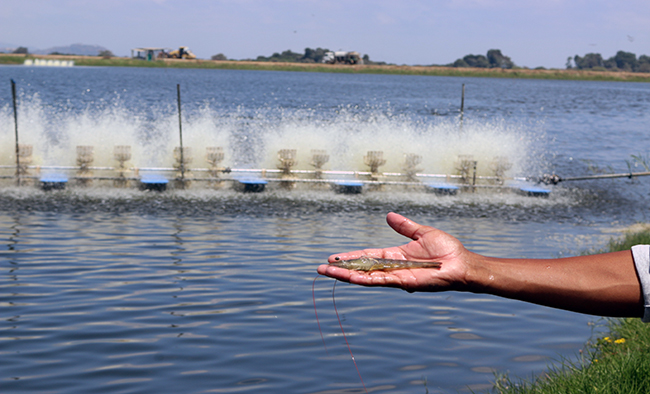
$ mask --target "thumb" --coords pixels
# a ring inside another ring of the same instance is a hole
[[[423,226],[403,216],[393,212],[389,212],[386,218],[388,225],[392,228],[398,233],[402,235],[411,239],[416,240],[420,238],[420,234],[418,232]]]

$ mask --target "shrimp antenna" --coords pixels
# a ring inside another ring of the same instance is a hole
[[[315,284],[316,280],[322,275],[317,275],[314,279],[312,285],[312,294],[314,309],[315,315],[317,322],[319,330],[320,335],[325,349],[327,354],[329,355],[329,353],[325,342],[324,339],[319,320],[316,306],[315,295]]]
[[[337,309],[335,300],[334,293],[336,286],[337,280],[336,280],[333,287],[332,293],[332,297],[334,308],[345,342],[350,353],[351,357],[356,369],[361,382],[365,392],[368,393],[367,389],[361,375],[350,346],[347,340]]]

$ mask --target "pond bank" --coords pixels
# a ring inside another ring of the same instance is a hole
[[[650,73],[614,72],[582,70],[550,69],[504,69],[460,68],[437,66],[379,65],[338,65],[307,63],[285,63],[246,61],[225,61],[164,59],[152,61],[120,57],[105,58],[94,56],[40,55],[0,54],[0,64],[11,64],[16,65],[23,64],[26,59],[74,60],[76,66],[135,67],[168,68],[222,69],[312,72],[337,73],[382,74],[436,76],[539,79],[615,81],[630,82],[650,82]]]

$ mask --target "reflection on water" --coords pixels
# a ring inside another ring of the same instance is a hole
[[[300,217],[213,215],[209,217],[102,212],[79,213],[25,212],[0,216],[6,248],[1,253],[4,272],[0,286],[5,314],[1,327],[3,371],[7,378],[2,385],[11,392],[44,390],[83,392],[91,388],[109,392],[126,390],[169,392],[173,390],[266,391],[317,392],[331,390],[349,390],[360,387],[331,308],[331,280],[320,279],[316,285],[316,300],[328,350],[323,349],[312,308],[311,285],[316,266],[335,250],[401,242],[384,224],[382,214],[358,212],[347,215],[310,214]],[[592,318],[506,300],[458,293],[437,294],[410,294],[390,289],[367,289],[344,285],[337,287],[337,306],[361,371],[369,387],[386,392],[420,386],[424,376],[430,386],[450,393],[467,386],[481,387],[493,378],[486,370],[507,370],[524,375],[541,368],[562,349],[564,355],[578,349],[590,332],[587,324]],[[498,237],[509,239],[514,250],[525,245],[529,255],[549,255],[548,245],[530,247],[516,225],[504,222]],[[471,238],[470,232],[495,223],[478,218],[457,223],[447,218],[437,223],[464,238]],[[480,252],[490,252],[489,242],[468,242],[469,247]],[[415,219],[433,221],[432,217]]]

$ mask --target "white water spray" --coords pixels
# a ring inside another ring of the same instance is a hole
[[[246,168],[276,168],[278,151],[282,149],[296,149],[298,163],[295,169],[311,170],[311,149],[326,150],[331,158],[323,170],[369,171],[363,160],[368,151],[381,151],[386,162],[380,169],[384,172],[402,172],[406,153],[421,155],[420,172],[448,174],[457,173],[458,157],[463,154],[476,161],[478,175],[492,175],[491,163],[498,157],[506,157],[510,166],[506,175],[512,176],[536,169],[543,164],[535,141],[542,137],[538,126],[509,124],[504,121],[465,121],[461,132],[455,119],[427,123],[378,111],[362,115],[342,110],[330,119],[317,119],[307,110],[278,115],[277,110],[267,109],[249,117],[237,112],[225,113],[219,109],[205,105],[183,117],[184,145],[191,148],[193,160],[189,167],[207,167],[206,147],[222,147],[225,153],[223,165]],[[148,120],[120,104],[99,110],[87,109],[79,113],[65,112],[49,116],[38,96],[33,96],[19,101],[19,127],[21,144],[33,145],[35,165],[75,165],[77,145],[94,145],[96,166],[115,166],[113,151],[115,145],[131,145],[132,158],[129,164],[136,167],[170,167],[174,165],[174,149],[178,144],[178,116],[170,111],[156,111]],[[0,107],[0,164],[9,165],[15,162],[13,142],[13,117],[10,106]]]

